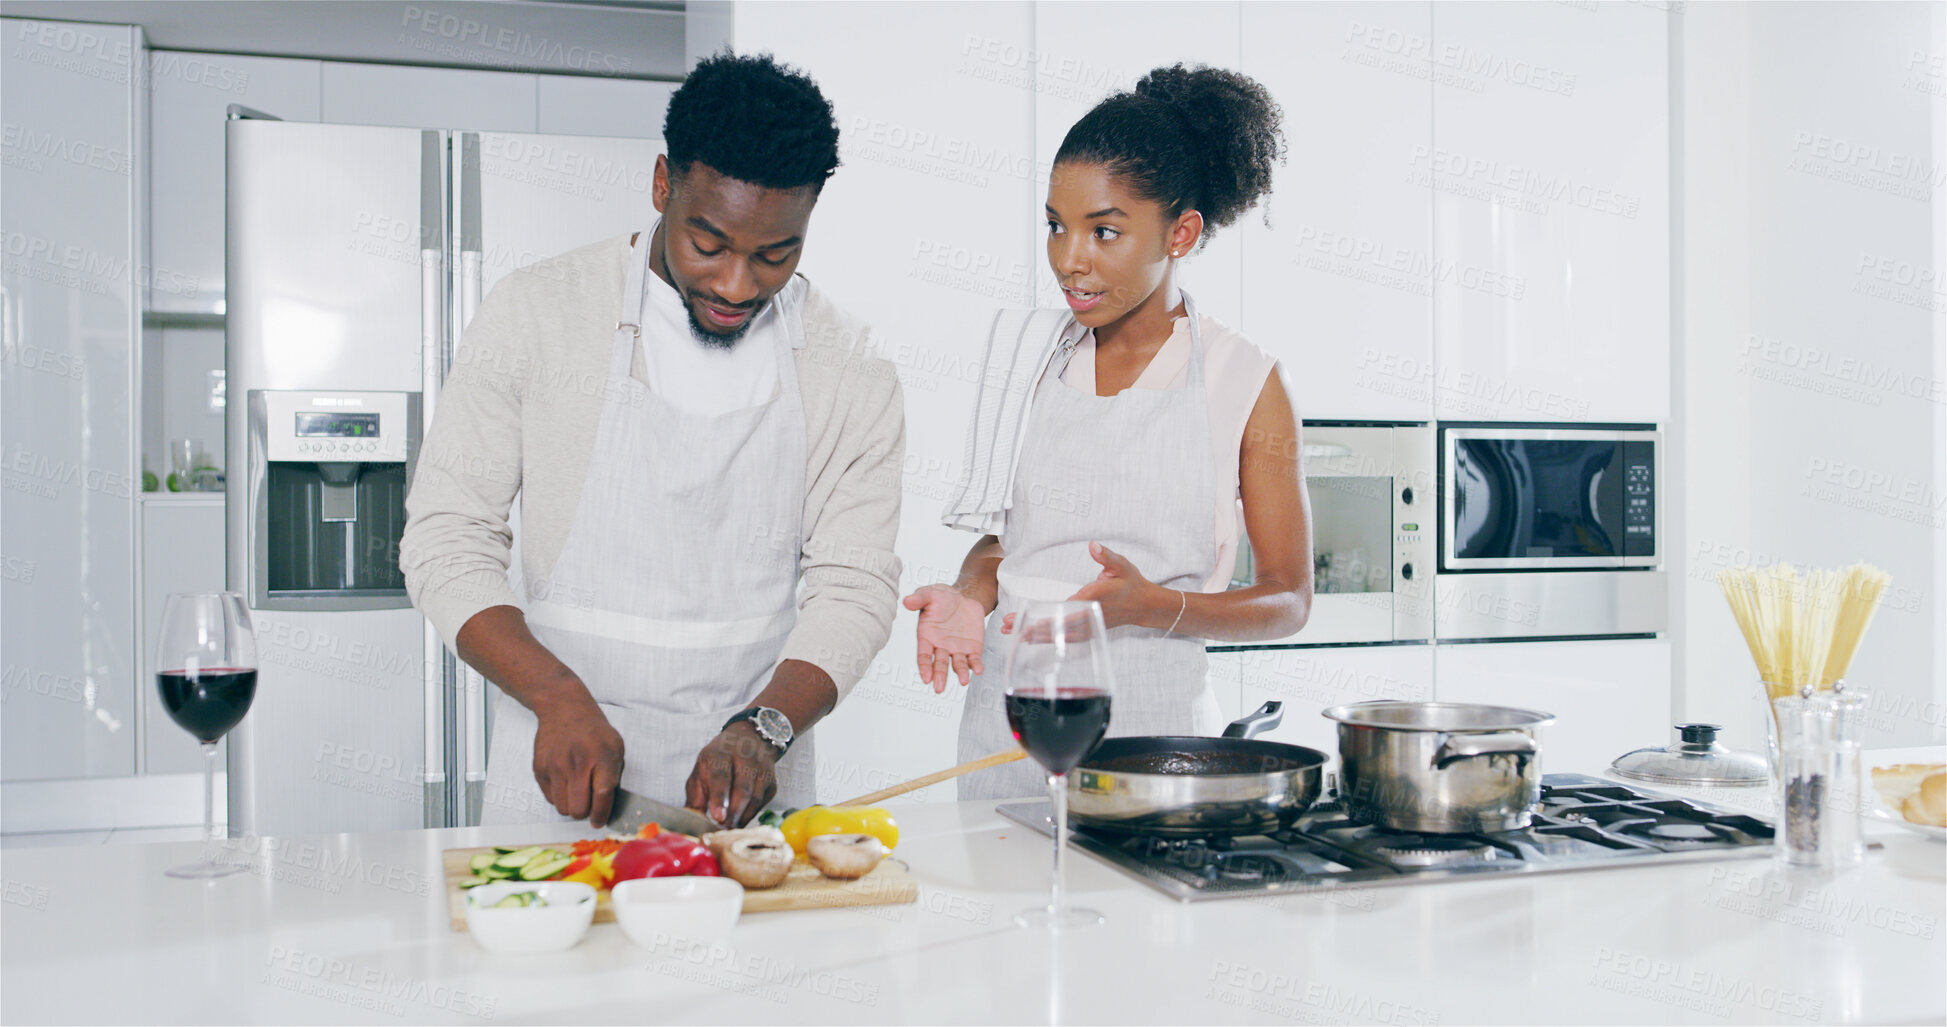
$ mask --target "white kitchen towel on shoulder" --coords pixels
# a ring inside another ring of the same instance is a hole
[[[990,332],[965,446],[961,481],[941,518],[948,527],[980,534],[1000,534],[1012,496],[1012,486],[1033,396],[1053,358],[1077,345],[1087,332],[1066,308],[1018,309],[997,310]]]

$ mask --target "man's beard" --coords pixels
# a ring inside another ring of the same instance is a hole
[[[727,350],[734,347],[755,322],[758,311],[753,311],[735,330],[728,333],[719,333],[709,330],[694,313],[694,305],[686,301],[685,309],[691,331],[695,339],[707,347]]]

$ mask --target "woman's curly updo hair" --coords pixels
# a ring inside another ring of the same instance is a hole
[[[1082,117],[1066,134],[1054,162],[1098,164],[1132,184],[1138,194],[1164,205],[1171,218],[1193,208],[1203,215],[1206,239],[1213,229],[1231,224],[1270,190],[1273,169],[1285,156],[1281,107],[1257,81],[1232,70],[1180,64],[1149,71],[1131,91],[1110,95]]]

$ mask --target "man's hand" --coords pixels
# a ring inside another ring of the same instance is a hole
[[[599,828],[607,823],[624,762],[624,741],[593,701],[569,704],[538,716],[539,724],[534,743],[533,773],[542,793],[561,814],[577,819],[587,817],[592,827]]]
[[[935,584],[922,587],[902,601],[906,609],[918,611],[917,636],[917,663],[921,678],[931,684],[937,694],[943,692],[951,676],[956,675],[963,686],[969,683],[970,676],[984,673],[982,654],[986,611],[979,602],[948,586]]]
[[[704,747],[686,784],[686,805],[729,827],[740,827],[764,808],[777,793],[776,764],[779,757],[776,748],[760,736],[751,721],[745,720],[731,725]]]

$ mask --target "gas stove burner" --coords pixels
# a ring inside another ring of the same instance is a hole
[[[1190,847],[1191,843],[1186,841],[1147,836],[1137,839],[1136,843],[1145,856],[1166,859]],[[1202,847],[1199,839],[1196,846]]]
[[[1385,838],[1376,845],[1374,850],[1396,865],[1420,867],[1436,867],[1489,861],[1497,857],[1497,850],[1485,842],[1466,837],[1402,834]]]
[[[1708,825],[1696,823],[1671,822],[1659,824],[1649,828],[1644,832],[1647,836],[1661,840],[1687,842],[1706,842],[1716,840],[1720,835]]]
[[[1217,876],[1234,883],[1258,883],[1279,881],[1286,877],[1285,868],[1280,864],[1266,857],[1250,854],[1230,854],[1213,864]]]

